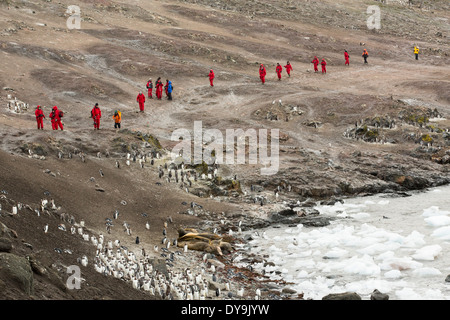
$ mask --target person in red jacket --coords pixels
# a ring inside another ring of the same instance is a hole
[[[155,84],[156,90],[156,94],[158,100],[159,98],[159,101],[162,97],[162,91],[163,85],[160,77],[159,76]]]
[[[349,65],[349,55],[346,49],[344,53],[345,61],[345,65]]]
[[[45,116],[42,109],[40,105],[38,105],[35,111],[35,113],[37,124],[38,130],[41,129],[43,130],[43,120],[45,117]]]
[[[97,102],[91,111],[91,116],[94,122],[94,131],[95,129],[99,130],[100,125],[101,111],[98,105],[98,103]]]
[[[215,77],[215,75],[212,69],[211,69],[208,76],[209,76],[210,84],[210,86],[214,86],[213,83],[213,81]]]
[[[277,64],[276,69],[277,76],[279,81],[281,80],[282,67],[281,66],[278,62]]]
[[[314,71],[317,72],[318,72],[318,67],[319,61],[317,57],[315,56],[313,60],[310,62],[314,64]]]
[[[63,126],[61,120],[61,119],[63,115],[62,111],[58,110],[57,106],[54,106],[49,116],[51,120],[53,130],[58,130],[59,127],[62,131],[63,130]]]
[[[152,99],[153,98],[152,96],[153,86],[152,79],[148,79],[150,80],[148,81],[146,86],[148,90],[148,98]]]
[[[293,71],[292,65],[291,65],[289,61],[287,61],[287,64],[283,67],[285,68],[288,75],[289,78],[290,76],[290,72]]]
[[[139,104],[139,106],[140,112],[144,112],[145,95],[140,91],[138,95],[136,100]]]
[[[322,69],[322,73],[325,73],[326,75],[326,64],[327,64],[325,60],[323,58],[321,63]]]
[[[263,64],[261,64],[259,70],[260,79],[261,79],[263,85],[265,82],[266,70]]]

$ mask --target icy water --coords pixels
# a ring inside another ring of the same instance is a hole
[[[265,270],[266,275],[270,274],[272,279],[283,279],[291,283],[288,287],[304,293],[304,299],[320,299],[329,293],[356,292],[365,300],[370,298],[370,294],[376,289],[389,295],[389,300],[450,300],[450,282],[444,282],[450,270],[450,186],[435,188],[420,192],[410,192],[410,197],[391,197],[387,195],[353,198],[332,206],[316,206],[320,213],[340,218],[334,221],[327,227],[316,228],[303,226],[274,228],[265,229],[260,238],[251,241],[251,252],[268,256],[273,265],[258,264],[254,266],[257,271]]]

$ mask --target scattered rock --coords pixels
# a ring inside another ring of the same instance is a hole
[[[283,295],[284,294],[292,295],[297,293],[297,291],[293,289],[289,288],[283,288],[282,291]]]
[[[0,278],[5,279],[12,285],[17,287],[28,295],[32,295],[34,290],[33,283],[33,272],[29,262],[26,258],[22,257],[9,253],[0,253]]]
[[[12,242],[7,238],[0,238],[0,252],[11,252],[12,248]]]
[[[40,264],[36,259],[34,256],[29,256],[28,259],[31,267],[34,273],[35,272],[37,274],[42,276],[48,274],[48,273],[47,269]]]
[[[389,300],[389,295],[382,293],[377,289],[375,289],[371,295],[370,299],[373,300]]]
[[[357,293],[351,292],[345,292],[343,293],[339,293],[329,294],[323,297],[322,300],[361,300],[361,298]]]
[[[9,228],[4,224],[0,222],[0,237],[4,237],[5,235],[10,237],[11,238],[16,238],[18,237],[17,232]]]
[[[155,271],[159,271],[158,272],[163,274],[167,277],[169,277],[169,275],[165,261],[162,259],[154,258],[156,259],[151,259],[150,261]]]

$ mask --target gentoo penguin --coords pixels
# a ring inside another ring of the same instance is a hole
[[[150,230],[150,225],[148,221],[145,226],[146,229],[149,230]]]
[[[88,264],[88,258],[84,255],[81,260],[81,264],[86,267]]]
[[[43,231],[44,229],[44,233],[47,233],[48,231],[48,224],[45,225]]]
[[[140,242],[140,240],[138,236],[137,235],[135,242],[137,244],[141,243]]]
[[[117,159],[115,162],[115,164],[116,168],[120,168],[120,163]]]
[[[99,171],[101,177],[104,177],[104,174],[101,168]]]

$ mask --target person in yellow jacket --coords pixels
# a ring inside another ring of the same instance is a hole
[[[115,122],[114,127],[115,128],[119,128],[120,130],[121,124],[121,112],[117,110],[114,113],[113,118]]]
[[[414,49],[415,59],[418,60],[419,51],[419,47],[418,46],[414,46]]]

